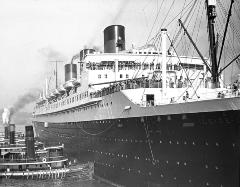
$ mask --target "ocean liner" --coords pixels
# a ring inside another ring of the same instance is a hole
[[[65,83],[50,93],[43,94],[37,102],[33,114],[33,121],[37,137],[48,144],[63,143],[69,157],[73,158],[80,162],[94,161],[94,174],[96,178],[121,186],[153,186],[170,187],[205,186],[224,187],[228,186],[235,187],[240,186],[240,162],[239,158],[240,122],[240,100],[237,84],[230,88],[224,87],[216,56],[216,45],[214,29],[214,20],[216,16],[215,7],[215,1],[207,0],[206,4],[210,47],[210,59],[204,58],[201,54],[181,20],[178,21],[181,27],[189,38],[200,57],[179,56],[172,44],[173,51],[167,50],[168,29],[161,29],[161,51],[153,45],[148,45],[142,48],[125,50],[125,28],[121,25],[112,25],[104,29],[104,52],[99,52],[92,49],[83,49],[78,55],[74,56],[71,63],[65,65]]]

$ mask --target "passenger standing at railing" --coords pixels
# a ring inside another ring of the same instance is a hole
[[[178,79],[177,84],[177,88],[182,88],[183,87],[183,83],[181,79]]]
[[[238,94],[239,85],[237,79],[233,84],[232,86],[233,92],[235,95],[239,95]]]
[[[170,78],[169,85],[170,88],[174,88],[174,83],[172,79],[173,78]]]

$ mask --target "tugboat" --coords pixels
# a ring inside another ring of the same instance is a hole
[[[43,143],[38,141],[34,141],[34,135],[33,126],[25,126],[25,135],[22,133],[15,133],[15,124],[5,124],[5,134],[0,139],[0,177],[13,178],[41,179],[53,178],[53,179],[65,177],[70,170],[67,166],[68,159],[63,156],[63,145],[49,147],[45,147]]]

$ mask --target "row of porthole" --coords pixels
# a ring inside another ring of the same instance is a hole
[[[149,143],[149,141],[153,144],[154,142],[154,140],[145,140],[129,139],[113,138],[100,138],[98,139],[103,139],[105,141],[123,142],[139,143]],[[194,142],[189,142],[185,141],[184,140],[183,145],[190,145],[197,146],[197,144],[197,143],[193,141]],[[167,144],[169,143],[170,145],[174,144],[174,142],[170,140],[171,141],[165,141],[159,140],[159,144],[167,143]],[[202,145],[209,146],[209,144],[207,141],[203,144],[198,144],[198,145]],[[214,145],[217,147],[220,147],[220,143],[216,142]],[[176,141],[176,144],[179,145],[180,145],[180,141]],[[232,143],[232,146],[235,147],[235,143]]]
[[[124,158],[131,158],[131,156],[130,156],[126,154],[120,154],[115,153],[105,152],[94,150],[88,150],[88,152],[91,152],[100,154],[110,156],[114,156]],[[160,161],[160,160],[156,159],[154,161],[150,158],[144,158],[146,159],[142,159],[149,162],[154,162],[154,164],[160,164],[160,162],[162,163],[169,164],[170,164],[170,161],[167,160],[163,161],[164,160]],[[178,168],[182,163],[183,166],[187,166],[188,165],[187,162],[177,161],[173,163],[177,165]],[[136,156],[132,157],[132,158],[136,160],[140,160],[141,159],[140,156]],[[220,169],[219,166],[215,165],[214,168],[215,170],[219,170]],[[205,164],[204,167],[205,169],[209,169],[209,165],[207,164]],[[172,161],[171,162],[172,164]]]
[[[146,173],[145,171],[145,173],[138,169],[127,168],[123,167],[117,167],[113,164],[104,163],[98,162],[95,163],[97,164],[105,167],[109,167],[117,169],[129,171],[127,172],[131,173],[129,172],[134,173],[141,175],[150,176],[152,176],[153,175],[151,171],[150,171]],[[203,185],[208,186],[210,186],[210,182],[206,181],[208,182],[203,182]],[[163,173],[159,173],[161,174],[157,174],[163,179],[164,178],[166,178]],[[190,178],[188,179],[187,180],[188,183],[192,183],[194,181]],[[172,178],[175,182],[177,179],[176,175],[175,177]],[[219,187],[223,187],[223,184],[219,184]],[[168,178],[169,180],[169,177]]]
[[[112,138],[101,138],[105,141],[109,141],[107,140],[111,141],[118,142],[124,142],[139,143],[148,143],[148,140],[142,140],[132,139],[128,139]],[[184,141],[183,144],[186,145],[191,145],[196,146],[196,143],[194,141],[191,143],[186,142],[188,141]],[[56,135],[61,137],[65,137],[64,135],[55,133]],[[217,141],[215,144],[216,147],[220,147],[220,145]],[[208,142],[206,141],[204,144],[205,146],[210,146]],[[170,144],[174,144],[173,141],[169,140],[171,141],[165,141],[168,142]],[[165,143],[161,140],[159,140],[159,143],[161,144]],[[234,148],[236,144],[234,143],[232,143],[232,147]],[[176,141],[177,146],[178,145],[180,144],[179,141]],[[151,141],[149,142],[153,144],[154,142],[153,140],[149,140]],[[74,137],[76,136],[72,136],[68,138]],[[199,145],[203,145],[203,144],[199,144]],[[85,137],[88,138],[88,137],[89,136]],[[100,137],[99,139],[101,139]]]

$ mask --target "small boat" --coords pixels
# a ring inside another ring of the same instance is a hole
[[[1,132],[0,145],[0,177],[11,178],[41,179],[54,179],[61,178],[65,177],[70,170],[68,166],[68,159],[63,156],[63,151],[64,145],[53,146],[49,147],[45,147],[43,143],[36,140],[34,140],[34,132],[32,126],[25,126],[25,135],[19,132],[15,134],[15,124],[10,124],[5,126],[5,134]]]

